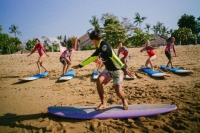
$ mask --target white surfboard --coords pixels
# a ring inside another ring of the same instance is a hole
[[[92,78],[95,79],[97,79],[99,76],[99,74],[97,74],[97,70],[94,70],[92,74]],[[102,73],[102,70],[98,71],[101,73]]]
[[[128,76],[130,75],[126,75],[125,74],[124,79],[136,79],[137,78],[135,74],[133,77]]]
[[[75,74],[75,71],[72,69],[68,70],[68,72],[64,75],[63,75],[58,79],[61,80],[69,80],[73,78],[74,78]]]
[[[35,80],[41,78],[42,78],[48,75],[49,72],[48,71],[44,71],[46,72],[42,72],[41,74],[36,74],[32,76],[31,76],[21,79],[23,81],[30,81]]]

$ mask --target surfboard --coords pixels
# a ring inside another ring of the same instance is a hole
[[[160,68],[164,70],[170,70],[171,72],[178,73],[193,73],[193,71],[191,70],[186,70],[182,68],[174,68],[168,67],[165,65],[161,65]]]
[[[133,118],[149,116],[166,113],[177,109],[177,107],[176,105],[166,104],[131,104],[133,105],[129,105],[129,110],[123,110],[123,109],[122,105],[116,105],[110,106],[102,110],[98,111],[94,110],[96,106],[60,106],[48,107],[48,112],[54,115],[67,118],[82,119],[95,119],[93,118],[102,119],[106,119],[110,118],[114,119],[127,118]]]
[[[68,72],[60,77],[59,80],[69,80],[73,78],[74,78],[75,74],[75,71],[73,69],[69,69],[71,70],[68,70]]]
[[[42,78],[48,75],[49,72],[48,71],[44,71],[46,72],[42,72],[41,74],[36,74],[32,76],[27,77],[20,80],[28,81],[35,80],[41,78]]]
[[[92,74],[92,78],[95,79],[97,79],[99,75],[97,74],[97,70],[94,70]],[[102,70],[98,71],[101,73],[102,73]]]
[[[154,72],[151,68],[143,67],[142,66],[141,70],[146,73],[150,76],[154,77],[158,77],[171,76],[168,74],[164,73],[157,70],[154,70]]]
[[[137,78],[135,74],[133,77],[128,76],[130,75],[126,75],[125,74],[124,79],[136,79]]]

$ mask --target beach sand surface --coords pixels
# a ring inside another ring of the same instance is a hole
[[[32,81],[24,82],[19,80],[37,73],[37,67],[36,63],[39,55],[36,52],[29,57],[25,54],[0,55],[0,133],[88,133],[92,132],[113,133],[141,133],[145,132],[152,133],[192,133],[200,133],[200,46],[191,46],[176,46],[177,53],[177,57],[173,57],[173,62],[175,67],[181,67],[195,71],[191,74],[175,74],[167,70],[166,73],[170,74],[170,77],[160,78],[153,78],[144,73],[140,69],[142,65],[144,65],[148,57],[146,52],[141,53],[139,52],[141,48],[128,48],[131,54],[131,58],[128,63],[128,69],[136,74],[138,78],[133,80],[124,80],[123,87],[129,104],[176,104],[178,108],[174,111],[165,114],[146,117],[123,119],[112,119],[100,120],[96,119],[88,120],[68,119],[55,116],[48,113],[47,108],[50,106],[97,106],[101,103],[96,88],[96,82],[91,77],[92,72],[96,69],[96,64],[92,63],[82,68],[75,70],[76,74],[75,78],[64,82],[59,82],[58,80],[62,72],[62,65],[59,61],[59,57],[61,53],[48,53],[51,57],[46,57],[43,65],[49,70],[49,74],[47,77]],[[106,92],[107,105],[111,105],[122,104],[120,99],[116,95],[111,82],[104,86],[105,94]],[[156,70],[160,70],[159,66],[163,64],[166,65],[167,61],[168,61],[164,53],[164,47],[156,48],[157,59],[153,61]],[[94,50],[88,51],[77,51],[73,53],[72,61],[73,65],[76,65],[83,61],[92,54]]]

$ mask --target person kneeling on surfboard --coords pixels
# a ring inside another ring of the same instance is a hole
[[[146,51],[149,56],[149,57],[146,62],[145,65],[147,68],[149,63],[152,69],[153,71],[154,69],[154,65],[153,67],[152,61],[156,59],[156,55],[154,51],[155,48],[159,48],[158,47],[154,47],[150,46],[150,42],[148,39],[145,44],[147,46],[141,50],[139,51],[141,52]]]
[[[89,36],[92,41],[94,46],[96,47],[96,51],[88,58],[84,61],[78,65],[72,67],[72,68],[77,69],[85,66],[90,63],[94,61],[95,61],[99,56],[105,66],[106,70],[103,71],[100,75],[97,80],[97,89],[101,102],[101,103],[96,109],[96,110],[100,110],[106,107],[106,102],[105,95],[103,87],[103,84],[107,84],[113,77],[113,85],[115,89],[116,94],[121,98],[123,105],[124,110],[127,110],[128,108],[128,104],[123,91],[122,87],[123,79],[124,75],[128,75],[133,78],[133,74],[131,72],[127,71],[126,67],[124,65],[116,55],[112,48],[110,44],[101,39],[103,38],[100,30],[93,30],[90,34],[89,32]]]
[[[29,56],[37,50],[40,57],[39,58],[37,62],[39,73],[40,75],[41,73],[41,67],[45,69],[46,72],[47,70],[42,64],[43,61],[46,55],[48,56],[50,55],[47,55],[45,50],[42,44],[41,44],[39,39],[37,37],[35,40],[35,47],[34,48],[28,56]]]
[[[67,48],[67,46],[65,52],[64,50],[60,57],[60,61],[63,65],[63,69],[62,74],[63,76],[68,70],[71,65],[71,58],[73,50],[73,48],[69,47],[71,48]]]
[[[173,37],[171,37],[171,41],[170,41],[166,44],[165,53],[165,54],[169,61],[168,60],[167,66],[168,68],[169,64],[171,64],[171,68],[173,68],[172,59],[170,48],[171,50],[172,48],[176,58],[176,51],[174,46],[175,38]]]
[[[123,56],[120,60],[122,61],[123,64],[124,62],[125,67],[128,68],[127,63],[130,58],[130,56],[129,52],[125,46],[123,46],[121,41],[118,42],[118,47],[119,47],[117,56],[119,57],[120,53],[124,55]]]

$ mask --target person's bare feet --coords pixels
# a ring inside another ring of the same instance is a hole
[[[106,108],[106,104],[102,104],[102,102],[97,108],[96,106],[95,110],[101,110],[105,108]]]
[[[122,101],[123,103],[123,108],[124,110],[128,110],[129,108],[128,104],[126,99]]]

